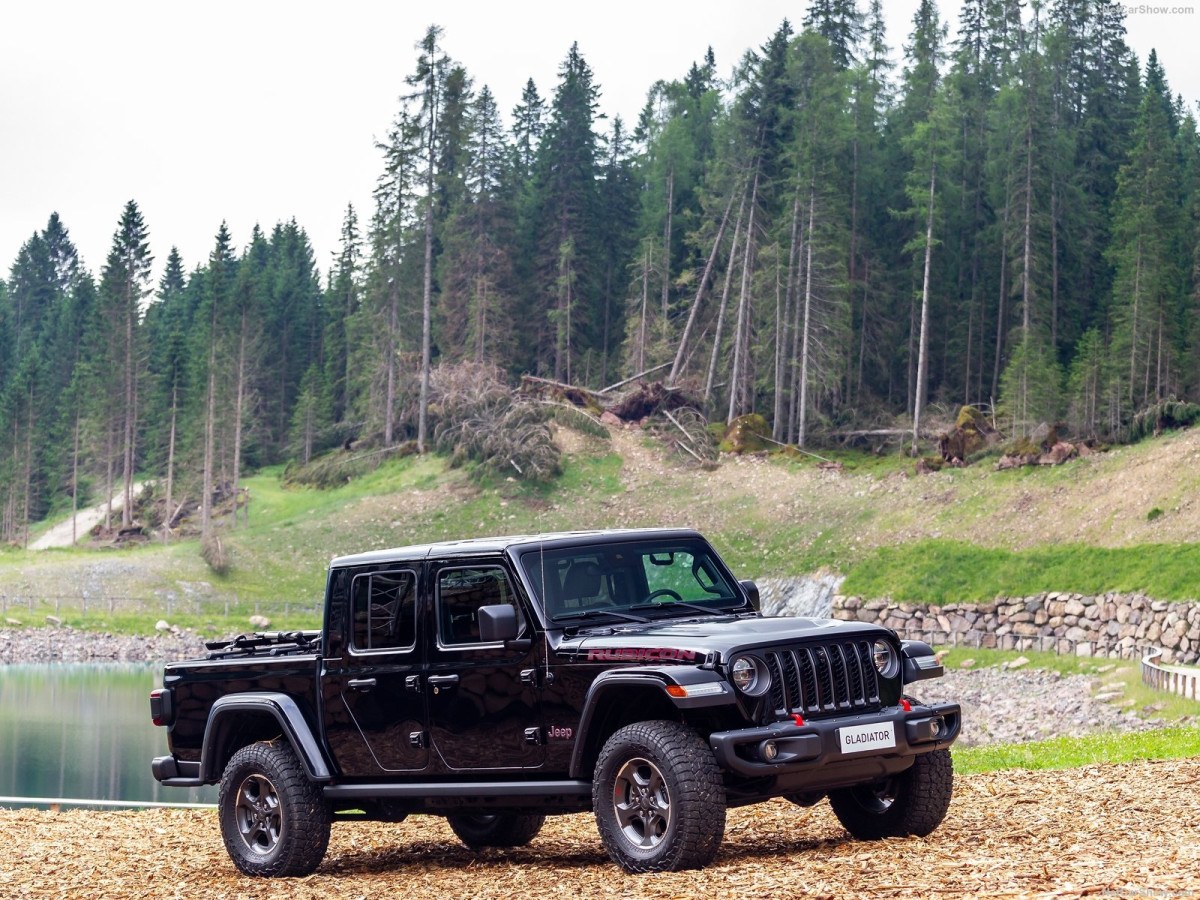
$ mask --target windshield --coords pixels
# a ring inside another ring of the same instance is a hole
[[[742,604],[737,589],[712,551],[703,543],[684,539],[671,541],[647,540],[548,550],[529,550],[520,555],[521,563],[533,587],[542,600],[550,619],[561,621],[607,616],[624,620],[653,616],[660,610],[665,614],[692,614],[727,610]]]

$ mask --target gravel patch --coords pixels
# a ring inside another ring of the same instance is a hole
[[[1064,675],[1054,671],[1031,669],[1010,670],[992,666],[978,669],[948,669],[943,677],[911,686],[913,696],[925,702],[959,702],[963,711],[963,728],[956,745],[964,747],[1037,741],[1059,736],[1076,736],[1098,732],[1128,732],[1152,730],[1167,725],[1162,719],[1142,719],[1134,709],[1120,707],[1116,701],[1099,699],[1092,693],[1104,685],[1100,678],[1080,674]]]
[[[205,653],[204,641],[210,639],[187,630],[157,632],[152,635],[119,635],[66,628],[67,627],[0,628],[0,664],[102,662],[154,662],[199,657]]]

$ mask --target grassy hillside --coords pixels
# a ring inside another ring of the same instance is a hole
[[[1057,467],[995,472],[986,464],[917,477],[903,458],[851,457],[841,472],[818,469],[812,459],[725,458],[715,471],[688,470],[665,458],[656,444],[637,431],[615,429],[605,441],[562,429],[558,437],[566,452],[564,474],[555,484],[537,489],[506,481],[481,488],[436,456],[396,459],[351,484],[329,491],[282,487],[277,469],[247,479],[252,498],[249,526],[223,533],[234,560],[231,572],[218,579],[200,559],[196,542],[113,551],[73,549],[30,552],[10,548],[0,552],[0,593],[7,617],[32,625],[55,613],[73,625],[142,630],[159,618],[223,631],[245,628],[245,618],[258,611],[283,628],[315,625],[325,566],[331,557],[367,549],[481,535],[614,526],[676,525],[697,527],[709,535],[740,576],[755,577],[798,574],[826,567],[848,575],[847,592],[929,601],[972,600],[1044,590],[1142,590],[1167,600],[1200,596],[1199,502],[1200,432],[1180,432]]]

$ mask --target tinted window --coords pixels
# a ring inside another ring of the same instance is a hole
[[[520,612],[505,570],[497,567],[473,567],[442,570],[438,576],[438,604],[439,638],[442,645],[460,645],[480,642],[478,611],[481,606],[504,604],[517,606],[519,617]]]
[[[415,648],[416,632],[415,574],[409,571],[364,574],[355,578],[352,589],[354,621],[353,632],[353,646],[358,650],[407,649]]]
[[[551,616],[600,610],[629,608],[650,602],[666,605],[678,601],[726,608],[740,600],[736,588],[713,552],[704,544],[688,541],[655,542],[643,541],[564,549],[527,551],[520,556],[522,564],[531,582],[542,598]]]

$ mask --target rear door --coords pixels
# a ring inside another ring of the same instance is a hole
[[[345,776],[377,776],[382,773],[420,771],[429,764],[428,736],[425,727],[425,696],[422,670],[424,651],[418,628],[419,569],[415,567],[399,567],[378,571],[361,571],[350,575],[348,645],[340,660],[329,660],[325,678],[327,737],[334,757]]]
[[[493,560],[449,561],[431,564],[430,574],[434,597],[434,640],[430,649],[427,696],[432,743],[446,770],[465,770],[537,768],[543,764],[545,752],[539,700],[536,641],[525,649],[507,649],[501,644],[480,641],[477,610],[485,605],[510,604],[517,608],[523,636],[530,634],[529,615],[515,588],[515,580],[506,567]]]

